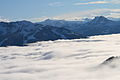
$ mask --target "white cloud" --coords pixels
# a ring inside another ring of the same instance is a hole
[[[0,22],[10,22],[10,20],[3,18],[0,16]]]
[[[94,4],[104,4],[109,3],[116,4],[120,4],[120,0],[104,0],[102,1],[97,1],[91,2],[81,3],[77,2],[79,3],[75,3],[72,5],[81,5]]]
[[[96,2],[92,2],[80,3],[74,3],[74,5],[81,5],[94,4],[104,4],[109,2],[106,1],[94,1]]]
[[[120,18],[120,13],[110,13],[111,14],[107,16],[109,17]]]
[[[41,18],[37,18],[25,19],[26,20],[34,22],[38,22],[43,21],[50,18],[51,17],[39,17]]]
[[[0,47],[0,80],[120,80],[120,66],[119,59],[114,60],[104,66],[100,66],[101,63],[112,56],[120,56],[120,41],[120,34],[112,34],[114,35],[95,36],[85,39],[65,40],[49,41],[45,41],[32,44],[31,44],[28,46],[20,47],[14,46],[4,47]],[[50,55],[53,58],[46,60],[43,58]]]
[[[50,3],[47,5],[52,6],[63,6],[63,3],[61,2],[52,2],[54,3]]]

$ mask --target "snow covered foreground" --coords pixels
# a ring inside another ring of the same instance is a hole
[[[108,58],[112,56],[119,56],[120,54],[120,34],[115,34],[113,35],[97,36],[89,38],[90,39],[82,39],[68,40],[64,40],[50,41],[34,43],[35,44],[30,44],[29,46],[21,47],[14,47],[16,46],[10,47],[0,47],[0,80],[120,80],[120,69],[119,67],[115,68],[103,67],[99,67],[100,64]],[[119,63],[116,64],[120,65]]]

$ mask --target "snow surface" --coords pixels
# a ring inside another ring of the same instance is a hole
[[[118,67],[119,68],[97,67],[108,58],[112,56],[120,56],[120,34],[115,34],[113,35],[97,36],[91,37],[88,39],[81,39],[67,40],[47,41],[40,42],[32,44],[29,44],[29,46],[19,47],[15,46],[9,47],[0,47],[0,80],[119,80],[120,78],[120,68]],[[118,65],[120,65],[119,62]]]

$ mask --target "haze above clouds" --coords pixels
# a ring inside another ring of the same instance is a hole
[[[0,9],[1,11],[0,16],[2,16],[1,20],[0,21],[4,21],[8,20],[12,21],[23,20],[27,20],[37,22],[50,18],[51,19],[62,19],[71,20],[80,19],[86,17],[90,18],[92,17],[102,15],[100,16],[112,17],[119,18],[120,16],[120,0],[88,0],[57,0],[59,1],[53,0],[35,0],[37,1],[31,0],[22,0],[18,1],[14,0],[9,1],[5,0],[2,0],[0,3]]]

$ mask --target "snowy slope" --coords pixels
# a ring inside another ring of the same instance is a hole
[[[100,67],[98,66],[108,58],[112,56],[120,56],[120,34],[115,34],[113,35],[97,36],[91,37],[88,39],[83,39],[67,40],[47,41],[40,42],[32,44],[29,44],[29,46],[19,47],[14,46],[10,47],[0,47],[0,80],[119,80],[120,78],[120,73],[119,71],[120,67],[112,68],[105,66],[107,67]],[[119,63],[115,63],[119,66],[120,65]]]

